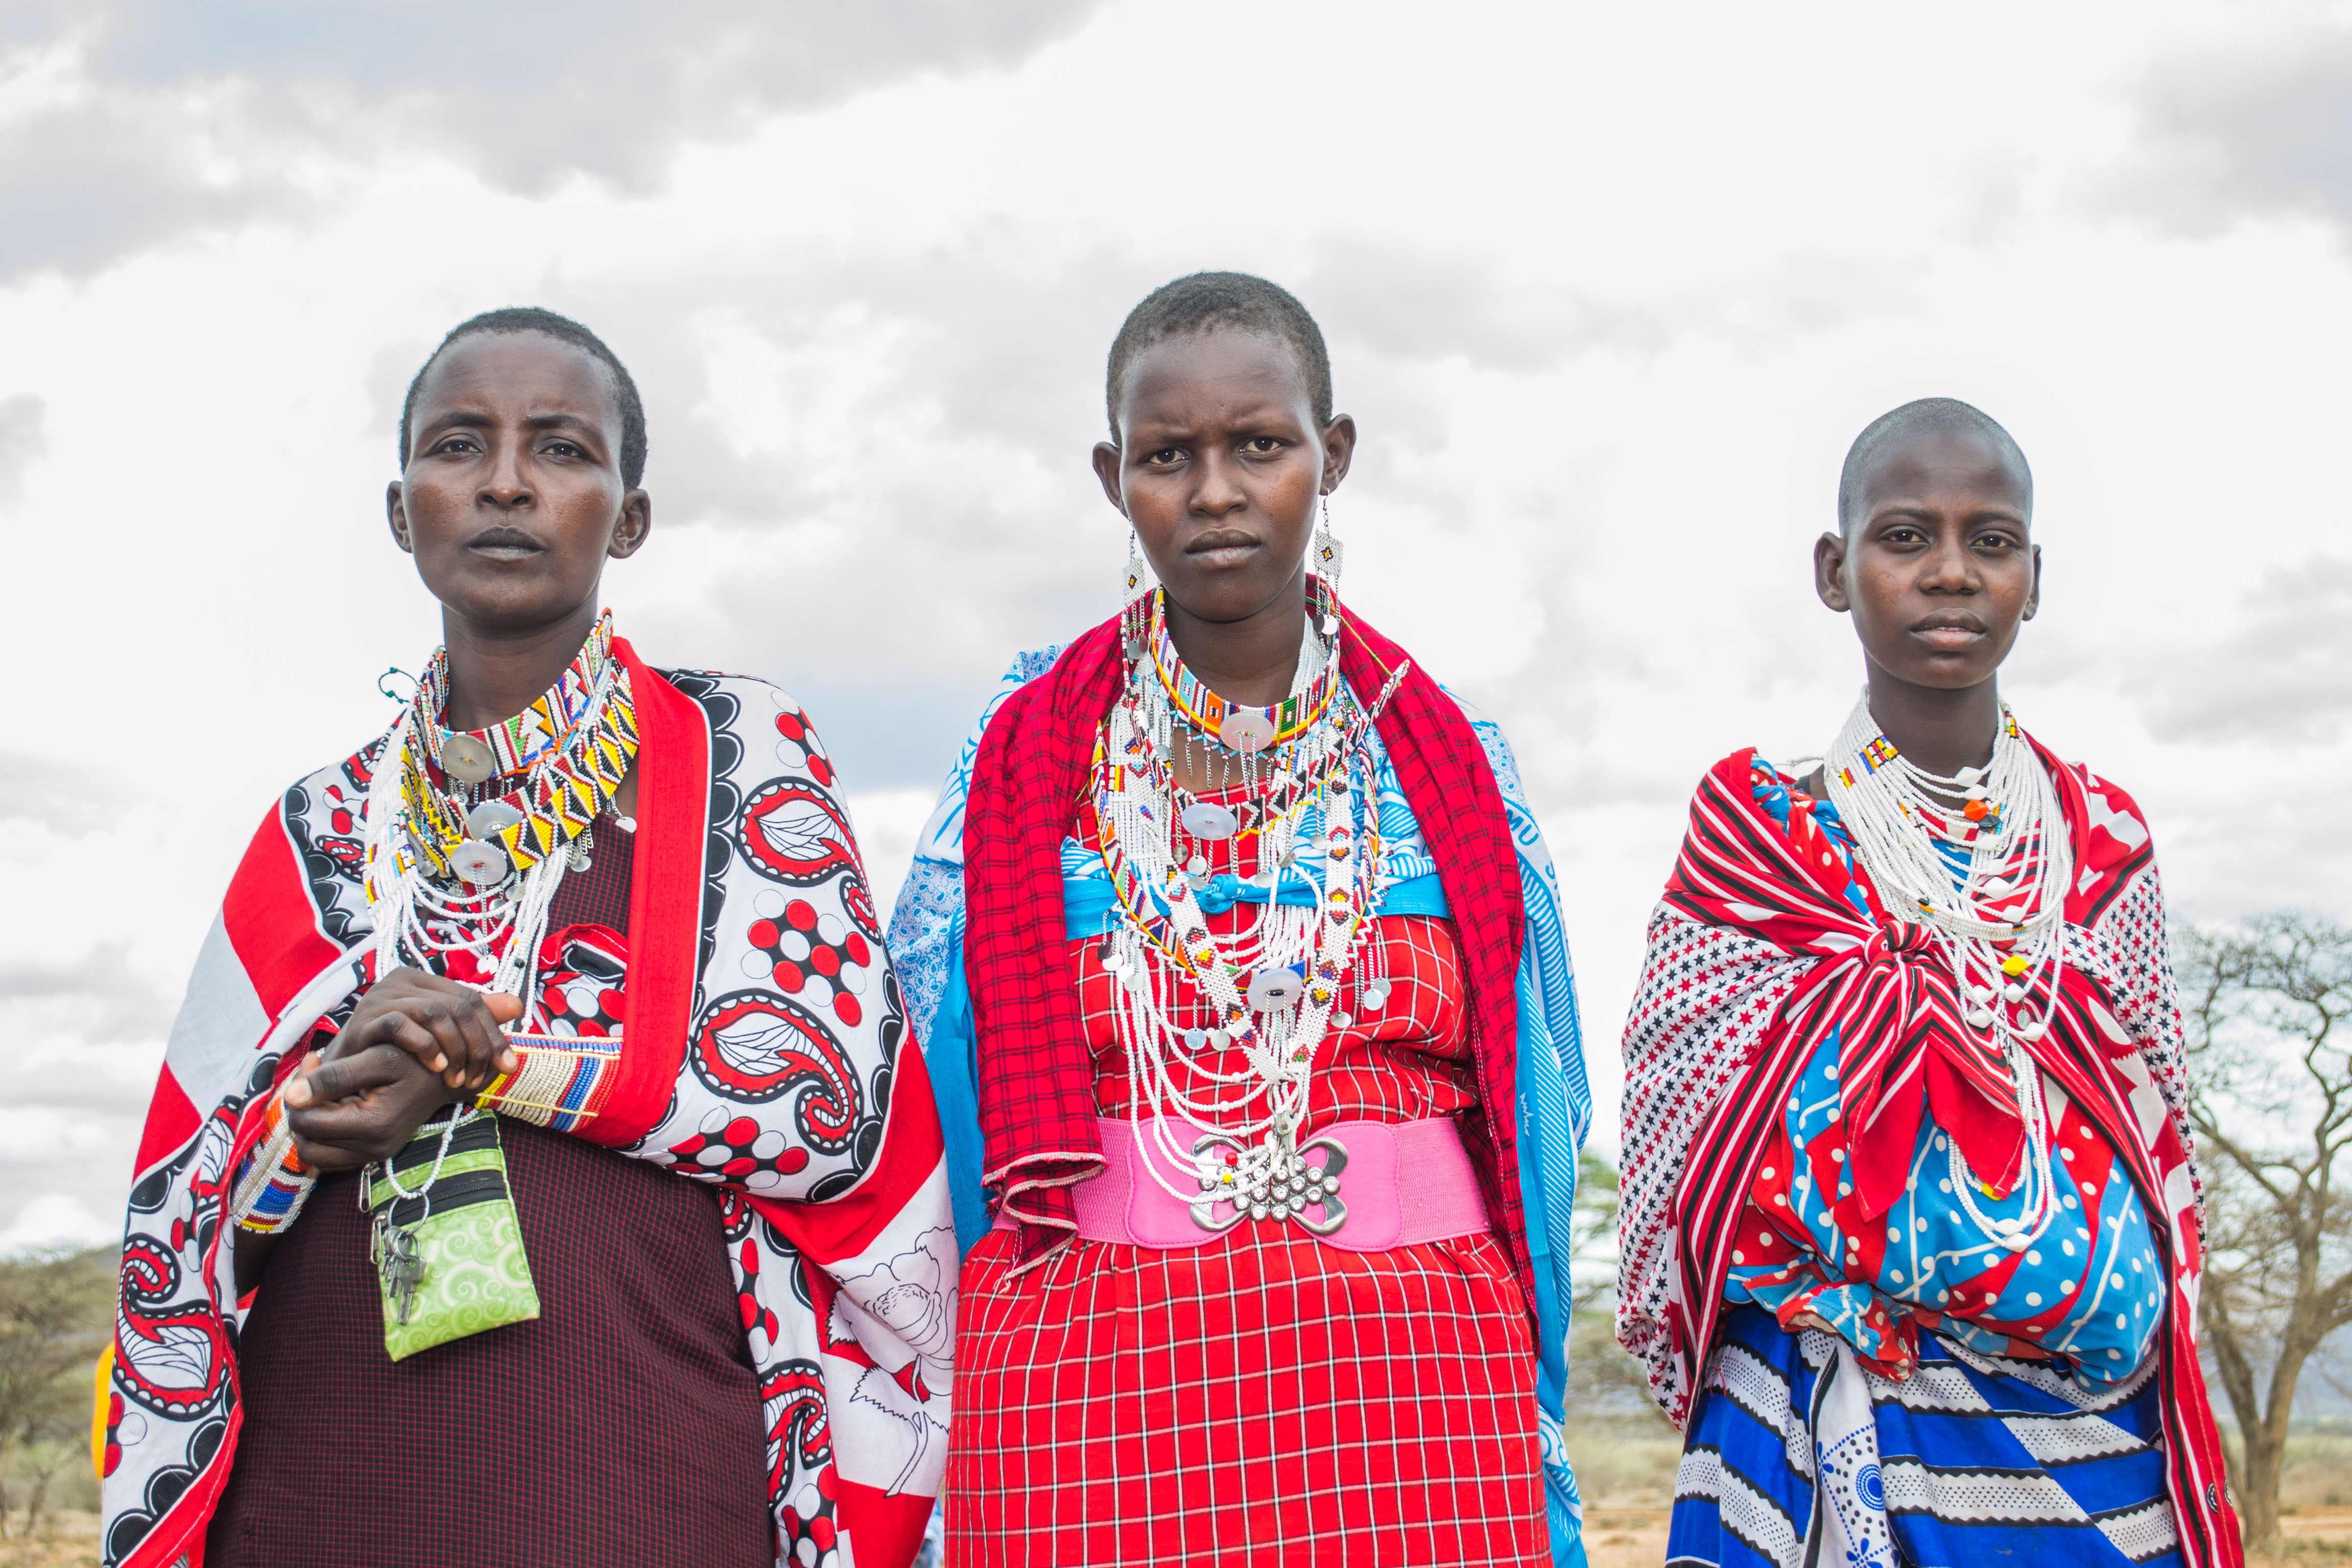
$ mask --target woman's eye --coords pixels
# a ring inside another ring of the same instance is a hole
[[[479,447],[470,437],[457,436],[446,438],[435,447],[434,451],[454,453],[478,451]]]
[[[1146,458],[1146,463],[1163,466],[1181,460],[1181,448],[1168,447],[1152,452]]]
[[[551,455],[562,458],[572,458],[580,455],[580,449],[570,442],[551,442],[545,450]]]
[[[1996,532],[1980,536],[1977,542],[1979,548],[1999,551],[2005,551],[2014,548],[2016,542],[2008,535]]]
[[[1266,437],[1254,437],[1244,443],[1244,450],[1255,455],[1266,455],[1278,450],[1283,444],[1277,438]]]

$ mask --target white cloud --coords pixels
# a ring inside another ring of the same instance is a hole
[[[650,658],[772,675],[810,702],[847,780],[884,906],[927,796],[1006,658],[1107,614],[1120,530],[1087,472],[1108,340],[1133,300],[1185,269],[1240,266],[1293,283],[1324,322],[1363,449],[1336,503],[1351,601],[1507,726],[1559,858],[1604,1114],[1640,939],[1700,769],[1741,742],[1793,756],[1835,732],[1862,675],[1846,627],[1812,601],[1805,564],[1853,431],[1913,395],[1962,395],[2007,422],[2035,460],[2050,591],[2003,684],[2036,732],[2135,787],[2154,816],[2175,900],[2201,910],[2345,903],[2352,838],[2331,828],[2345,767],[2342,520],[2326,511],[2352,328],[2352,267],[2288,195],[2202,229],[2112,221],[2117,170],[2171,145],[2147,85],[2243,15],[2221,4],[1916,12],[1495,8],[1441,29],[1406,8],[1209,4],[1177,26],[1144,5],[951,9],[983,32],[908,25],[908,11],[762,11],[739,60],[717,5],[611,13],[499,6],[480,34],[426,9],[395,38],[373,5],[301,20],[242,5],[117,5],[104,26],[0,0],[0,269],[1,396],[0,468],[16,485],[0,610],[27,654],[0,770],[0,866],[39,895],[0,916],[29,995],[0,1011],[86,1075],[80,1089],[46,1077],[27,1147],[99,1146],[125,1166],[168,1009],[151,999],[112,1015],[89,967],[114,942],[156,995],[173,994],[247,836],[275,792],[384,723],[375,675],[430,652],[434,612],[381,532],[399,392],[437,335],[478,309],[539,302],[587,320],[632,363],[649,403],[656,537],[606,584],[625,631]],[[516,61],[513,111],[487,102],[479,59]],[[0,1172],[3,1202],[55,1179],[27,1164]]]

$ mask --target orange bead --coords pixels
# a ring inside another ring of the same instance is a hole
[[[1984,800],[1971,800],[1967,803],[1963,809],[1963,816],[1971,822],[1981,821],[1987,815],[1990,808]]]

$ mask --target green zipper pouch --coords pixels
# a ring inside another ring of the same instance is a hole
[[[374,1224],[372,1251],[377,1267],[386,1352],[395,1362],[436,1345],[541,1315],[504,1160],[496,1114],[484,1112],[455,1130],[444,1158],[440,1127],[420,1131],[395,1156],[392,1167],[407,1196],[400,1196],[377,1167],[370,1181],[369,1202]]]

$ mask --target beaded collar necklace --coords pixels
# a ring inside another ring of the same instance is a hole
[[[1208,688],[1185,667],[1170,637],[1163,594],[1155,594],[1148,653],[1160,681],[1175,710],[1204,734],[1213,736],[1229,749],[1252,753],[1294,741],[1327,713],[1339,682],[1337,659],[1333,658],[1307,687],[1276,703],[1261,707],[1231,703]],[[1319,626],[1333,613],[1329,588],[1318,576],[1308,579],[1309,623]]]
[[[449,694],[446,650],[437,650],[413,699],[401,773],[408,847],[433,877],[488,887],[573,843],[611,800],[633,763],[639,741],[626,668],[611,654],[612,617],[607,612],[552,687],[520,713],[483,731],[452,731],[442,728]]]
[[[375,759],[367,801],[363,884],[376,925],[376,973],[407,962],[444,973],[459,953],[478,975],[457,975],[520,997],[530,1016],[536,953],[554,890],[568,859],[583,864],[588,827],[612,799],[635,761],[638,738],[627,669],[613,654],[610,614],[603,617],[557,682],[519,718],[485,731],[447,731],[441,727],[448,696],[446,656],[438,653]],[[510,772],[499,768],[500,735],[509,754],[529,758]]]

